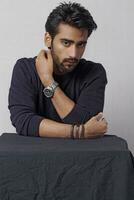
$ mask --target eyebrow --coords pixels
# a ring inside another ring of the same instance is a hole
[[[59,39],[62,41],[67,41],[71,43],[76,43],[74,41],[66,38]],[[80,43],[86,44],[88,42],[84,40],[82,41],[77,42]]]

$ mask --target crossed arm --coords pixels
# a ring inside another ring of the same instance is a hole
[[[47,56],[44,56],[44,51],[40,51],[40,52],[36,60],[36,68],[41,81],[44,86],[46,86],[50,85],[53,79],[52,73],[53,69],[52,59],[51,54],[51,52],[46,52]],[[39,131],[39,135],[42,136],[49,136],[54,137],[59,135],[61,137],[68,137],[70,136],[69,132],[70,134],[71,125],[67,124],[65,124],[57,123],[53,121],[48,119],[44,119],[40,124]],[[60,87],[57,87],[54,94],[53,98],[51,99],[54,106],[57,112],[61,119],[65,118],[75,107],[75,102],[70,99],[61,89]],[[90,120],[86,122],[88,123],[84,124],[85,128],[85,136],[87,137],[91,135],[100,134],[104,134],[107,130],[107,124],[106,120],[99,120],[97,119],[102,119],[102,114],[100,115],[95,117],[91,120]],[[46,69],[44,69],[44,66],[46,66]]]
[[[55,108],[63,123],[60,123],[37,115],[36,110],[36,103],[34,95],[35,92],[32,84],[31,83],[31,79],[29,76],[30,72],[26,71],[26,67],[22,61],[18,61],[14,69],[12,79],[10,91],[9,96],[9,107],[11,114],[11,119],[13,124],[16,128],[17,132],[22,135],[38,135],[42,137],[70,137],[70,132],[71,124],[74,124],[73,120],[69,120],[75,116],[75,122],[83,121],[83,115],[85,120],[84,119],[85,132],[87,136],[99,134],[101,135],[105,133],[107,129],[107,124],[105,120],[101,120],[102,114],[94,116],[95,110],[91,110],[91,114],[89,118],[89,113],[86,113],[92,107],[92,103],[99,106],[98,107],[101,112],[103,106],[101,105],[103,101],[103,97],[104,87],[102,88],[101,82],[99,83],[101,79],[99,78],[93,82],[94,88],[96,87],[95,83],[100,84],[101,88],[101,93],[91,101],[91,104],[88,109],[84,109],[81,106],[82,102],[87,102],[87,97],[88,99],[90,95],[93,99],[92,90],[85,91],[84,89],[77,102],[72,101],[62,90],[59,85],[56,90],[53,97],[51,100]],[[42,80],[42,83],[46,85],[50,83],[52,76],[50,79],[46,79],[45,84]],[[100,95],[102,99],[100,105],[99,103]],[[89,95],[87,95],[87,91],[89,91]],[[85,119],[85,112],[87,117]],[[30,66],[29,69],[30,71]]]
[[[57,137],[70,138],[71,126],[70,124],[60,123],[57,122],[49,119],[45,119],[41,121],[39,128],[39,135],[42,137],[46,136],[47,137]],[[54,95],[52,99],[52,102],[56,110],[60,117],[61,118],[63,118],[70,113],[73,109],[75,105],[75,104],[72,100],[68,98],[60,88],[61,87],[57,87],[55,91]],[[105,121],[103,117],[101,113],[93,117],[84,124],[85,128],[85,137],[89,138],[94,136],[95,137],[101,135],[103,135],[106,131],[107,133],[107,124],[106,119]],[[103,120],[101,120],[102,118],[103,118]]]

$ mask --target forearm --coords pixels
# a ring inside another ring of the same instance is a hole
[[[64,92],[62,91],[60,87],[57,87],[55,91],[54,95],[51,100],[52,100],[52,102],[55,108],[61,119],[68,115],[74,107],[75,105],[74,101],[70,99],[70,98],[66,96]]]
[[[42,137],[52,137],[65,138],[69,138],[71,137],[70,132],[71,134],[71,127],[72,125],[60,123],[49,119],[43,119],[40,124],[39,129],[39,136]]]
[[[43,119],[40,124],[39,129],[39,136],[42,137],[48,137],[65,138],[72,138],[73,135],[73,138],[94,138],[99,136],[103,136],[106,131],[107,133],[107,123],[102,114],[103,113],[99,113],[99,114],[89,120],[86,124],[80,125],[80,126],[76,128],[77,125],[67,124],[60,123],[49,119]],[[81,129],[80,127],[81,125]],[[82,127],[83,125],[83,129]]]
[[[58,114],[61,119],[67,116],[71,111],[74,107],[75,106],[75,102],[68,97],[60,87],[60,84],[55,90],[53,97],[52,96],[51,100]],[[44,87],[46,87],[52,84],[53,80],[54,80],[53,77],[50,76],[50,77],[46,79],[43,83]]]

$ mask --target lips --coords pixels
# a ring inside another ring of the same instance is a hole
[[[68,61],[64,62],[64,64],[72,65],[76,63],[74,62],[66,62]]]
[[[77,63],[76,61],[64,61],[64,63],[69,65],[73,65]]]
[[[66,59],[62,62],[65,62],[73,64],[78,62],[78,60],[76,59]]]

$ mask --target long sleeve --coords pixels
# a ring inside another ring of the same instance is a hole
[[[68,124],[75,123],[84,123],[90,119],[90,118],[98,113],[103,111],[104,104],[105,88],[105,87],[107,83],[107,79],[105,70],[101,64],[95,64],[89,72],[89,70],[85,71],[83,77],[84,75],[85,79],[82,84],[80,94],[78,98],[74,108],[73,109],[66,117],[62,119],[64,123],[70,123]],[[79,73],[79,75],[81,78],[82,80],[82,74],[80,75]]]
[[[73,109],[65,118],[61,119],[58,115],[52,104],[51,100],[44,97],[43,92],[43,85],[42,85],[36,70],[35,67],[35,59],[22,58],[17,61],[14,67],[11,82],[9,93],[9,103],[8,107],[10,111],[11,116],[10,116],[12,123],[15,127],[18,134],[28,136],[39,136],[39,126],[41,121],[45,118],[64,123],[69,124],[80,123],[84,123],[93,116],[99,112],[103,111],[104,101],[105,88],[107,81],[106,74],[105,70],[101,64],[98,64],[88,61],[81,60],[80,64],[73,72],[62,77],[56,75],[55,78],[59,83],[61,87],[68,97],[75,101],[75,106]]]
[[[30,66],[26,65],[26,64],[23,59],[19,59],[16,63],[14,67],[12,77],[11,84],[9,92],[9,103],[8,107],[10,111],[11,116],[10,116],[12,123],[16,128],[17,133],[21,135],[34,136],[38,136],[39,129],[39,125],[41,121],[44,117],[37,115],[36,109],[37,97],[37,92],[35,88],[32,83],[32,73],[30,70]]]

